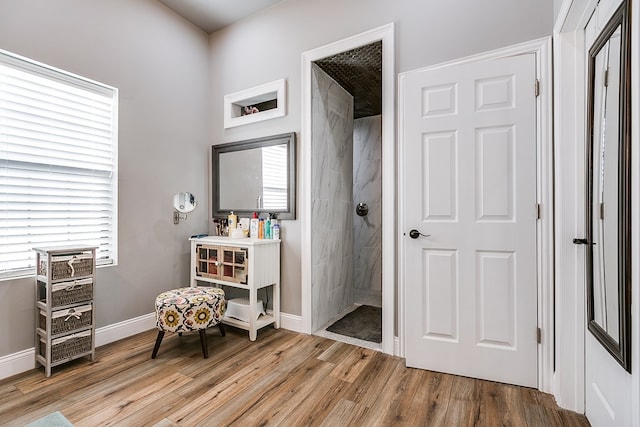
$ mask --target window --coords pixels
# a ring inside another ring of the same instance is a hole
[[[288,177],[287,172],[287,168],[282,166],[287,164],[287,157],[288,154],[286,145],[275,145],[262,148],[262,167],[263,197],[262,208],[268,210],[279,210],[286,209],[288,201],[287,196]]]
[[[117,89],[40,64],[0,50],[0,277],[12,277],[34,273],[35,256],[32,247],[79,245],[97,245],[98,266],[116,263],[117,139]]]

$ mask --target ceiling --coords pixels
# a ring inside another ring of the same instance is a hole
[[[250,15],[275,4],[283,0],[177,0],[158,0],[162,3],[206,32],[211,33]]]
[[[354,97],[354,118],[366,117],[381,114],[382,102],[381,86],[382,74],[382,42],[377,42],[316,61],[316,64],[334,79]],[[284,0],[158,0],[162,3],[206,32],[211,33]]]
[[[354,119],[382,114],[382,42],[376,42],[352,50],[344,52],[316,61],[316,64],[354,97]]]

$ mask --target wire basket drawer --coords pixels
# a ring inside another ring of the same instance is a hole
[[[57,335],[62,333],[69,332],[92,325],[92,320],[93,312],[91,303],[86,305],[56,311],[52,313],[51,324],[51,335]],[[48,332],[46,326],[46,311],[40,310],[39,322],[40,328],[46,332]]]

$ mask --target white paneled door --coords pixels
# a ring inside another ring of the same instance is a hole
[[[402,177],[405,205],[401,208],[405,227],[403,240],[405,291],[405,353],[408,366],[531,387],[537,387],[537,373],[536,152],[535,55],[525,54],[506,58],[476,61],[406,73],[401,90],[401,121],[404,153]]]

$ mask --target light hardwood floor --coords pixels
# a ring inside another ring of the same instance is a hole
[[[209,359],[203,359],[198,334],[166,334],[156,360],[150,358],[156,334],[155,329],[99,348],[94,364],[83,358],[54,369],[52,377],[46,379],[41,368],[0,381],[0,424],[20,426],[58,410],[77,427],[114,425],[129,426],[258,426],[267,425],[302,426],[589,426],[585,416],[558,408],[551,396],[535,390],[414,369],[406,368],[402,359],[323,338],[268,328],[259,331],[257,342],[249,342],[246,332],[227,327],[227,337],[221,337],[217,328],[208,330]]]

